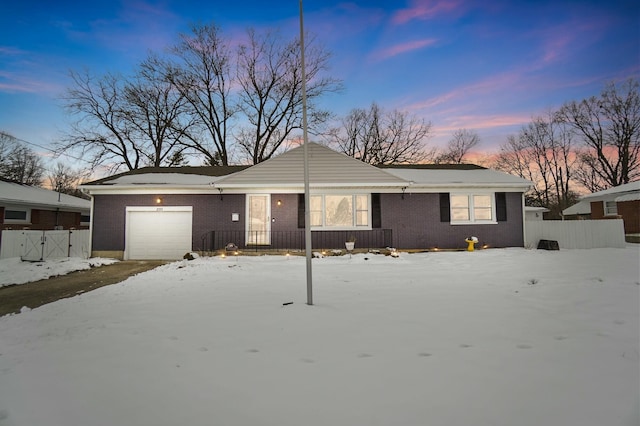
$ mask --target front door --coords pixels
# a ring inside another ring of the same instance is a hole
[[[248,195],[247,198],[247,236],[246,240],[248,245],[270,245],[270,195],[264,195]]]

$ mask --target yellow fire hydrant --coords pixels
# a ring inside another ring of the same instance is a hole
[[[471,237],[464,240],[468,243],[467,251],[474,251],[475,248],[474,245],[479,242],[477,237]]]

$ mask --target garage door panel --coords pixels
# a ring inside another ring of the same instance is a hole
[[[175,209],[157,209],[152,211],[140,210],[127,210],[127,258],[133,260],[156,259],[181,259],[184,254],[192,249],[192,210],[183,210]]]

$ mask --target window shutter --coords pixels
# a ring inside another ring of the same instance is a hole
[[[439,194],[440,202],[440,221],[443,222],[450,222],[450,202],[449,193],[441,193]]]
[[[372,213],[371,211],[372,223],[372,228],[381,228],[381,210],[380,193],[371,193],[371,205]]]
[[[305,194],[299,194],[298,199],[298,228],[305,228]]]
[[[506,197],[506,193],[502,192],[495,193],[496,209],[496,215],[497,221],[507,221],[507,212]]]

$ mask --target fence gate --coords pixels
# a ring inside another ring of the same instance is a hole
[[[32,261],[38,261],[43,259],[42,253],[43,249],[44,231],[18,231],[23,233],[23,250],[20,256],[23,260]]]
[[[0,251],[0,258],[20,257],[22,260],[31,261],[38,261],[55,258],[76,257],[88,258],[90,254],[89,251],[89,242],[90,234],[88,230],[49,231],[21,230],[3,230]]]

